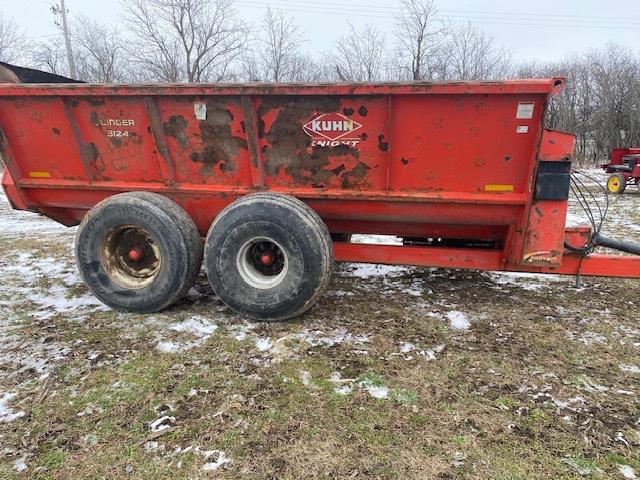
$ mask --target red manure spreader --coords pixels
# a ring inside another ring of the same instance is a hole
[[[423,83],[147,85],[32,84],[8,83],[0,85],[0,151],[7,167],[1,183],[13,208],[38,212],[66,225],[78,225],[75,249],[77,266],[86,284],[101,301],[116,309],[140,312],[160,311],[187,293],[204,263],[212,288],[225,304],[246,316],[263,320],[280,320],[297,316],[311,307],[327,286],[335,261],[363,262],[502,271],[640,277],[640,256],[592,254],[597,244],[640,254],[638,245],[602,238],[598,227],[565,227],[574,136],[542,128],[548,98],[563,88],[563,78],[488,82]],[[394,235],[405,239],[402,245],[351,244],[349,236],[356,233]]]
[[[629,184],[633,184],[640,188],[640,148],[615,148],[610,151],[609,163],[600,166],[610,175],[607,180],[606,186],[609,193],[623,193]]]

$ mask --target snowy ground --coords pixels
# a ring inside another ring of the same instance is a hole
[[[583,289],[575,290],[572,278],[522,274],[484,273],[358,264],[339,264],[329,290],[311,312],[299,320],[278,324],[249,323],[231,312],[213,295],[203,275],[185,300],[167,311],[155,315],[115,314],[93,298],[80,281],[72,257],[74,231],[33,214],[11,211],[4,197],[0,197],[0,478],[308,478],[637,478],[640,474],[640,327],[637,320],[638,280],[588,279]],[[612,197],[605,233],[640,241],[640,193],[631,187],[625,195]],[[571,221],[585,218],[573,201]],[[397,242],[397,238],[361,238],[357,241]]]

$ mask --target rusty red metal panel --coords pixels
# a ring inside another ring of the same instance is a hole
[[[369,263],[396,264],[479,270],[545,273],[571,275],[577,274],[626,278],[640,278],[640,256],[606,255],[591,255],[583,258],[580,254],[572,253],[565,256],[561,266],[553,267],[540,267],[525,265],[509,265],[504,261],[503,252],[499,250],[483,250],[467,248],[450,248],[342,243],[333,244],[336,261],[351,261]]]
[[[527,223],[522,254],[522,265],[556,267],[561,265],[564,251],[565,229],[567,206],[567,200],[538,200],[534,198]],[[540,141],[539,162],[555,162],[570,161],[573,156],[575,141],[575,136],[571,134],[554,130],[544,129]]]
[[[492,192],[497,195],[512,192],[527,193],[529,172],[535,159],[533,155],[541,126],[541,117],[545,107],[546,95],[515,94],[506,96],[463,95],[401,96],[393,99],[391,143],[393,147],[390,177],[390,190],[408,190],[447,191],[478,193]],[[531,109],[519,114],[523,104]]]
[[[296,83],[274,84],[264,83],[220,84],[108,85],[73,84],[8,84],[0,85],[0,96],[75,96],[79,95],[92,96],[142,96],[146,95],[179,96],[244,95],[292,95],[296,96],[319,95],[372,95],[441,94],[453,95],[464,94],[488,95],[523,94],[555,94],[563,88],[564,78],[551,78],[549,79],[523,79],[504,81],[425,82],[349,83],[328,84],[324,83]]]
[[[252,184],[251,176],[250,157],[245,132],[243,111],[239,97],[221,96],[207,97],[176,96],[178,97],[157,97],[165,138],[175,162],[176,180],[178,184],[194,184],[247,186]]]
[[[549,161],[567,159],[572,159],[575,145],[575,135],[565,132],[549,129],[544,129],[540,147],[540,151],[539,156],[540,160],[547,160]]]
[[[591,227],[586,225],[584,226],[578,226],[566,227],[565,231],[564,242],[565,246],[569,246],[568,250],[577,250],[585,248],[591,239],[592,232]]]

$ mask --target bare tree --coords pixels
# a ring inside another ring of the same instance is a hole
[[[380,80],[386,77],[387,66],[385,62],[386,53],[384,35],[374,26],[370,24],[356,30],[353,24],[349,23],[349,33],[341,36],[334,44],[334,49],[324,55],[335,70],[334,75],[339,81],[371,81]]]
[[[30,59],[29,64],[35,68],[41,69],[59,75],[68,76],[68,66],[66,54],[62,38],[47,41],[35,43],[30,49],[29,55]]]
[[[135,39],[130,54],[150,79],[174,82],[185,81],[189,82],[222,81],[229,77],[231,64],[240,57],[247,40],[248,30],[244,24],[237,19],[231,0],[123,0],[128,25]]]
[[[24,36],[13,21],[4,17],[0,13],[0,61],[11,63],[20,59],[25,52],[26,40]]]
[[[294,75],[294,67],[298,66],[297,60],[301,56],[300,47],[304,40],[303,35],[299,27],[294,23],[293,18],[288,16],[281,11],[276,13],[268,6],[263,19],[261,33],[262,33],[257,50],[258,64],[263,73],[264,80],[277,82],[291,80]]]
[[[70,39],[74,51],[76,68],[76,77],[81,80],[96,83],[110,83],[130,80],[134,76],[125,59],[124,52],[124,44],[121,33],[113,27],[101,24],[84,16],[72,17],[70,24]],[[31,63],[34,67],[44,69],[53,73],[65,76],[70,76],[69,66],[66,60],[65,46],[60,38],[53,38],[48,41],[36,43],[30,50]]]
[[[632,146],[640,144],[640,57],[632,51],[613,43],[604,48],[590,51],[579,55],[572,55],[556,63],[544,64],[524,64],[517,69],[517,75],[524,77],[543,77],[562,76],[567,78],[563,92],[552,98],[548,108],[548,123],[551,127],[571,132],[577,135],[576,152],[578,159],[598,163],[607,156],[611,148],[621,146]]]
[[[400,76],[414,80],[431,80],[436,77],[440,59],[440,46],[445,28],[438,19],[438,14],[434,0],[402,0],[399,14],[396,19],[396,27],[395,31],[398,43],[397,62]]]
[[[126,63],[123,53],[125,48],[121,33],[114,27],[103,25],[84,16],[75,17],[72,26],[74,49],[76,53],[78,73],[81,79],[98,83],[109,83],[127,80]]]
[[[465,80],[492,80],[506,77],[511,69],[511,53],[504,48],[496,46],[493,37],[470,23],[449,27],[443,47],[443,54],[446,54],[445,75],[446,79]]]

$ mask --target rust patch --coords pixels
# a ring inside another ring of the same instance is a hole
[[[217,165],[222,173],[236,171],[236,159],[241,149],[247,149],[247,144],[245,138],[232,136],[231,125],[234,116],[225,106],[231,101],[226,97],[220,97],[207,101],[207,119],[200,121],[201,138],[204,145],[203,150],[190,154],[190,159],[194,162],[203,164],[203,174],[210,174],[213,167]]]
[[[407,165],[409,162],[410,161],[403,157],[401,158],[401,162],[403,165]]]
[[[130,132],[130,141],[135,144],[141,144],[142,142],[142,138],[135,132]]]
[[[119,172],[120,172],[124,171],[128,169],[128,163],[126,160],[122,159],[117,159],[112,162],[113,169]]]
[[[99,152],[96,145],[93,143],[88,143],[87,146],[86,150],[89,157],[92,162],[96,162],[98,160],[99,156]]]
[[[188,123],[184,117],[180,115],[174,115],[169,118],[169,120],[163,124],[163,130],[165,135],[172,137],[177,140],[181,147],[186,148],[188,145],[188,139],[185,131],[188,125]]]
[[[100,155],[99,151],[97,147],[94,143],[88,143],[85,148],[85,152],[86,156],[94,167],[97,172],[104,172],[106,168],[105,164]]]
[[[91,98],[91,97],[86,101],[92,106],[101,106],[105,105],[105,100],[103,99]]]
[[[370,168],[369,166],[362,162],[358,162],[358,163],[354,169],[350,171],[345,173],[342,177],[342,186],[345,188],[350,188],[357,184],[366,177]]]
[[[507,163],[511,161],[512,157],[510,155],[506,155],[504,158],[504,162]]]
[[[368,139],[368,135],[366,133],[362,133],[361,135],[360,133],[360,139],[364,141]]]
[[[378,134],[378,148],[382,151],[388,151],[389,144],[387,143],[389,142],[384,142],[384,135],[380,134],[379,136]]]
[[[335,147],[311,147],[312,139],[302,130],[302,125],[314,115],[339,111],[340,98],[334,97],[305,97],[294,99],[290,97],[274,96],[266,99],[257,111],[259,128],[261,128],[268,144],[262,148],[266,176],[274,177],[283,171],[294,179],[297,183],[322,188],[337,176],[343,187],[347,188],[362,183],[371,168],[359,160],[359,150],[348,145],[339,145]],[[264,132],[264,114],[278,108],[278,114],[268,132]],[[329,168],[330,161],[336,157],[353,158],[357,164],[349,170],[347,160],[334,168]]]
[[[363,117],[367,116],[368,112],[368,110],[365,105],[361,105],[358,110],[358,114]]]
[[[52,133],[56,135],[60,135],[60,130],[57,128],[53,127],[52,129]]]

